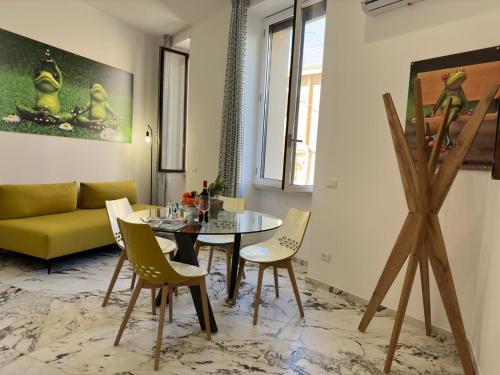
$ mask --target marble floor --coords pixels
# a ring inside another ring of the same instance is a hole
[[[383,365],[393,319],[382,312],[378,313],[365,335],[356,329],[364,309],[344,294],[334,294],[305,282],[305,270],[295,265],[305,310],[305,319],[300,318],[290,283],[284,272],[280,271],[280,299],[275,299],[272,272],[265,272],[263,299],[258,326],[252,326],[253,299],[256,282],[256,269],[248,266],[237,306],[229,307],[225,301],[226,295],[224,254],[216,253],[207,285],[209,295],[219,329],[210,342],[200,332],[188,288],[182,288],[174,301],[174,322],[165,324],[159,372],[153,371],[153,352],[156,337],[157,317],[151,316],[149,291],[143,291],[119,346],[114,348],[113,342],[130,296],[130,269],[123,270],[107,307],[100,306],[118,255],[116,250],[109,248],[76,255],[56,262],[49,276],[42,263],[35,259],[0,251],[0,373],[22,375],[112,374],[116,375],[167,374],[383,374]],[[421,328],[405,323],[393,367],[392,374],[463,374],[452,339],[444,336],[426,337]],[[206,251],[201,251],[201,266],[206,265]]]

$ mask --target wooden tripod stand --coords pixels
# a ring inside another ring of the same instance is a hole
[[[425,129],[422,98],[421,81],[417,78],[414,82],[416,120],[417,163],[413,158],[390,94],[385,93],[383,97],[409,212],[378,282],[359,326],[359,330],[364,332],[408,257],[409,260],[384,368],[386,374],[390,371],[418,264],[419,264],[423,298],[426,334],[431,335],[431,321],[428,262],[430,262],[466,375],[474,375],[474,370],[458,301],[438,217],[437,215],[493,99],[500,85],[495,84],[487,89],[469,120],[459,135],[452,150],[436,172],[437,164],[452,103],[448,100],[430,157],[425,153]]]

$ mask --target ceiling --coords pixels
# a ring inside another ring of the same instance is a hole
[[[294,0],[250,0],[250,4],[249,13],[259,17],[267,17],[278,12],[283,10],[294,6]]]
[[[181,30],[200,21],[204,18],[216,13],[230,4],[230,0],[81,0],[84,2],[146,33],[157,36],[167,34],[172,35]]]

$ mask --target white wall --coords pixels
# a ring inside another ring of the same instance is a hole
[[[189,35],[191,39],[190,52],[188,107],[187,147],[186,164],[186,190],[201,190],[203,180],[214,180],[218,172],[218,165],[221,117],[225,76],[226,57],[230,15],[230,5],[216,14],[195,25],[182,33],[182,39]]]
[[[406,213],[405,202],[381,96],[384,92],[391,91],[400,116],[405,114],[410,62],[417,60],[493,46],[498,43],[497,27],[500,16],[500,2],[484,0],[471,1],[459,0],[424,1],[413,6],[372,18],[365,17],[358,2],[349,0],[329,0],[327,10],[327,29],[315,188],[312,205],[313,212],[309,236],[304,248],[310,260],[309,272],[312,277],[368,299],[371,295]],[[500,278],[494,267],[498,264],[500,183],[490,180],[489,173],[460,171],[440,216],[466,328],[483,375],[498,373],[497,358],[498,350],[495,344],[500,336],[499,296],[498,287]],[[435,325],[447,328],[448,324],[434,282],[432,282],[432,318]],[[416,281],[407,314],[422,319],[420,286]],[[399,277],[383,304],[396,309],[402,283]],[[321,263],[319,254],[324,251],[333,253],[333,264]],[[339,179],[338,190],[327,190],[324,185],[329,178]]]
[[[44,183],[66,181],[109,181],[135,178],[137,180],[140,200],[145,202],[149,200],[149,147],[144,141],[147,123],[156,124],[157,102],[157,45],[154,39],[77,0],[47,0],[43,1],[31,0],[2,0],[0,7],[0,28],[28,37],[132,73],[134,78],[133,140],[132,144],[126,144],[16,133],[0,132],[0,183]]]

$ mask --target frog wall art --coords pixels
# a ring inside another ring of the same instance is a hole
[[[412,62],[410,68],[410,76],[408,88],[405,135],[414,154],[416,149],[415,124],[415,110],[413,82],[416,78],[420,79],[422,90],[422,98],[424,110],[424,118],[427,146],[426,150],[430,156],[437,135],[443,120],[443,113],[447,104],[451,100],[450,114],[447,121],[444,125],[444,137],[439,158],[440,163],[456,147],[460,134],[465,128],[486,89],[493,83],[500,83],[500,56],[498,52],[500,48],[496,46],[479,50]],[[500,92],[496,92],[495,100],[491,104],[461,167],[462,169],[491,170],[496,174],[494,165],[498,167],[498,174],[500,179],[500,151],[495,152],[497,145],[497,128],[498,112],[500,101]]]
[[[0,29],[0,96],[0,131],[14,132],[122,142],[131,142],[132,132],[133,78],[132,74],[17,34]]]
[[[432,112],[426,117],[434,117],[439,109],[444,110],[447,103],[451,98],[451,103],[450,114],[447,122],[445,125],[446,129],[444,134],[443,151],[451,149],[453,145],[449,132],[449,126],[457,119],[460,112],[465,109],[466,109],[470,115],[472,111],[465,95],[462,85],[467,78],[466,72],[463,68],[459,68],[450,73],[444,73],[442,76],[444,86],[432,109]],[[435,139],[435,135],[431,135],[431,139]],[[432,140],[429,146],[433,146]]]

